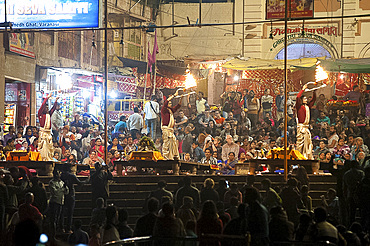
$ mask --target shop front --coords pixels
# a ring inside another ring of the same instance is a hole
[[[31,116],[31,84],[23,82],[10,79],[5,79],[5,96],[4,101],[5,105],[4,118],[4,130],[6,133],[11,125],[15,127],[20,126],[25,126],[29,125]]]
[[[103,99],[103,78],[101,74],[79,69],[59,68],[39,68],[40,79],[36,84],[36,111],[40,108],[43,101],[47,94],[51,93],[54,94],[49,103],[53,103],[56,97],[59,97],[60,109],[66,124],[74,120],[74,115],[78,114],[81,115],[87,115],[92,117],[102,123],[103,119],[102,107]]]

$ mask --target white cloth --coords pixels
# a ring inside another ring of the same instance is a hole
[[[134,129],[139,130],[141,129],[143,125],[143,121],[142,116],[137,113],[133,113],[128,119],[127,126],[129,130],[130,130]]]
[[[46,113],[46,116],[44,128],[40,128],[40,137],[38,145],[38,150],[40,154],[42,161],[51,161],[53,160],[54,150],[53,141],[52,143],[51,128],[50,130],[51,124],[50,115]]]
[[[201,100],[196,100],[196,103],[197,113],[200,114],[204,112],[206,108],[206,101],[203,97]]]
[[[159,108],[159,104],[156,102],[154,101],[150,101],[146,103],[144,107],[145,119],[155,119],[157,118],[159,113],[160,113]]]
[[[312,153],[313,147],[311,138],[311,134],[309,129],[310,115],[310,111],[309,106],[305,105],[306,116],[303,125],[302,123],[298,123],[297,128],[297,139],[296,146],[297,144],[297,149],[305,158],[309,159],[313,159],[313,157]]]
[[[55,110],[51,117],[52,127],[51,125],[52,130],[59,130],[59,128],[63,127],[63,117],[60,111],[59,110]]]
[[[175,123],[173,114],[171,110],[169,108],[170,116],[170,120],[168,126],[163,126],[163,124],[161,128],[162,130],[162,140],[163,138],[162,153],[164,159],[169,160],[174,160],[174,158],[180,159],[179,158],[179,154],[177,140],[174,134],[174,125]]]
[[[162,154],[165,160],[174,160],[174,158],[180,159],[179,158],[179,153],[178,149],[177,140],[174,134],[174,129],[170,127],[166,126],[162,126],[162,135],[163,141],[162,150]]]

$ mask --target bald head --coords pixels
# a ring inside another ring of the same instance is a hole
[[[28,204],[32,204],[34,201],[34,197],[33,193],[29,192],[25,194],[25,203]]]

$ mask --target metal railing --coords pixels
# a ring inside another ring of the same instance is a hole
[[[198,241],[211,243],[216,241],[221,243],[221,245],[234,245],[240,245],[247,246],[251,245],[251,239],[250,234],[243,236],[230,235],[214,234],[207,234],[200,237],[185,236],[183,237],[156,237],[152,236],[136,237],[124,239],[118,241],[114,241],[103,244],[105,246],[114,246],[134,244],[139,245],[139,243],[149,243],[145,245],[152,245],[153,242],[163,240],[175,242],[181,242],[181,245],[185,245],[185,242],[198,242]],[[329,246],[333,246],[338,245],[328,241],[312,242],[290,241],[277,241],[275,242],[269,242],[269,246]]]

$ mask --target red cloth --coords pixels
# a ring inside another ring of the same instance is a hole
[[[46,114],[44,112],[46,108],[46,104],[48,100],[48,98],[45,98],[38,112],[38,114],[39,122],[41,127],[44,127],[46,118]],[[53,106],[51,110],[49,112],[50,117],[51,117],[55,110],[56,109],[57,101],[55,101]]]
[[[296,107],[297,113],[298,123],[304,123],[306,116],[306,109],[304,105],[302,103],[301,97],[304,91],[305,90],[301,90],[298,94],[296,100]],[[308,104],[307,106],[310,108],[312,108],[316,100],[316,94],[314,90],[313,95],[313,96],[311,100]]]
[[[41,220],[42,216],[42,215],[36,207],[30,204],[21,204],[18,211],[19,215],[19,218],[21,222],[29,219],[33,220],[36,223]]]
[[[183,100],[179,100],[179,104],[172,108],[168,107],[168,101],[167,98],[164,102],[164,104],[161,110],[162,125],[164,126],[168,126],[169,125],[170,117],[170,111],[168,110],[171,110],[173,114],[181,107],[181,101]]]

